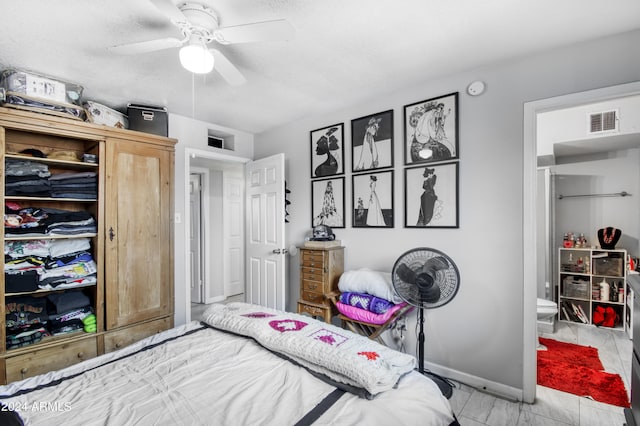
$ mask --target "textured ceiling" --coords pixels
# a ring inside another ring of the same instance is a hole
[[[600,0],[538,0],[534,1],[488,0],[209,0],[203,1],[219,13],[221,27],[284,18],[296,28],[296,36],[292,41],[217,46],[240,70],[248,80],[244,86],[231,87],[215,72],[205,76],[194,76],[179,65],[177,48],[132,56],[117,55],[107,50],[108,46],[181,35],[176,27],[147,0],[70,1],[66,0],[5,0],[0,3],[0,66],[36,71],[80,84],[85,88],[84,97],[124,111],[128,102],[166,106],[170,112],[250,132],[260,132],[302,118],[365,102],[378,94],[413,85],[436,77],[527,54],[640,28],[640,0],[620,0],[604,3]]]

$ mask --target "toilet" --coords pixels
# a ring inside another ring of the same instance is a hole
[[[540,298],[537,298],[537,320],[544,320],[552,317],[558,313],[557,304],[552,301]]]
[[[555,316],[558,312],[558,308],[555,302],[537,297],[537,321],[538,337],[542,333],[553,333],[555,330]],[[538,343],[537,350],[544,350],[547,348],[539,342],[539,338]]]

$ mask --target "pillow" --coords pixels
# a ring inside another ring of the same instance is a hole
[[[385,272],[375,271],[365,268],[355,270],[347,271],[342,274],[338,283],[338,287],[341,292],[348,292],[365,293],[396,303],[404,302],[395,292],[392,287],[391,274]]]
[[[336,302],[336,306],[339,312],[351,319],[370,324],[374,324],[381,325],[388,321],[395,312],[407,305],[406,301],[396,305],[395,305],[383,314],[376,314],[372,312],[352,306],[344,304],[340,302]]]
[[[339,299],[341,303],[363,309],[378,314],[383,314],[390,308],[394,306],[394,304],[388,300],[382,299],[372,295],[364,293],[345,292],[340,294]]]

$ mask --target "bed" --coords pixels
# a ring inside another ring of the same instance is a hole
[[[143,340],[121,350],[106,354],[65,369],[30,378],[0,387],[0,424],[50,425],[54,424],[161,425],[354,425],[358,424],[385,425],[457,425],[449,403],[432,380],[414,371],[416,358],[393,350],[364,337],[305,316],[243,303],[232,303],[225,305],[214,305],[205,312],[201,322],[194,321]]]

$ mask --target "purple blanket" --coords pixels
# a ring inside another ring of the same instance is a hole
[[[378,314],[382,314],[395,305],[387,300],[365,293],[347,292],[340,293],[339,301],[344,304],[352,306]]]

